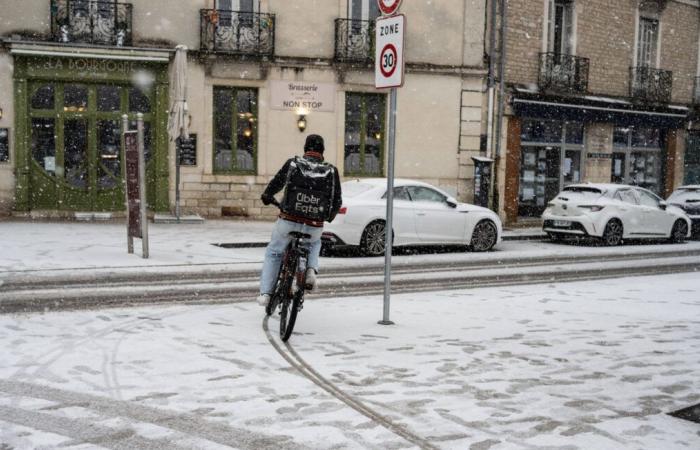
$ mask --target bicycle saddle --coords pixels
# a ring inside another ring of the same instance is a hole
[[[311,237],[311,235],[305,233],[297,232],[290,232],[289,235],[290,236],[293,238],[297,239],[299,238],[306,239],[310,239]]]

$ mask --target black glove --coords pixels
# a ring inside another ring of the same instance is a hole
[[[274,197],[270,195],[266,195],[264,192],[261,196],[261,199],[263,203],[265,206],[269,205],[274,201]]]

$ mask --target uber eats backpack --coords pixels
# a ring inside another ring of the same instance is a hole
[[[324,162],[315,162],[296,156],[291,163],[288,171],[284,196],[282,200],[282,211],[288,214],[314,221],[328,221],[331,208],[331,202],[334,196],[335,187],[334,178],[334,169],[332,165]]]

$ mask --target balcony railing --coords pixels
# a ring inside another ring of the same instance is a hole
[[[75,42],[101,45],[128,46],[132,45],[132,5],[127,3],[119,3],[115,1],[97,0],[51,0],[51,28],[52,38],[56,41],[66,43]]]
[[[656,69],[648,67],[630,67],[630,97],[637,99],[655,102],[668,102],[671,100],[672,86],[672,71]]]
[[[570,93],[585,93],[588,88],[589,64],[589,59],[575,56],[549,52],[540,54],[539,83],[540,89]]]
[[[262,56],[272,57],[274,53],[274,41],[275,19],[274,14],[266,14],[226,10],[204,9],[200,11],[201,23],[201,40],[200,44],[203,51],[220,52],[239,55]]]
[[[693,96],[693,103],[696,105],[700,105],[700,77],[696,77],[695,80]]]
[[[375,25],[374,21],[343,19],[335,19],[335,50],[334,57],[336,61],[345,62],[370,63],[374,61],[374,43]]]

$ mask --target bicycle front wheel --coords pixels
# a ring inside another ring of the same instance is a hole
[[[303,289],[291,297],[286,297],[283,302],[280,314],[280,336],[283,342],[286,342],[291,336],[296,320],[299,308],[298,309],[303,293]]]

